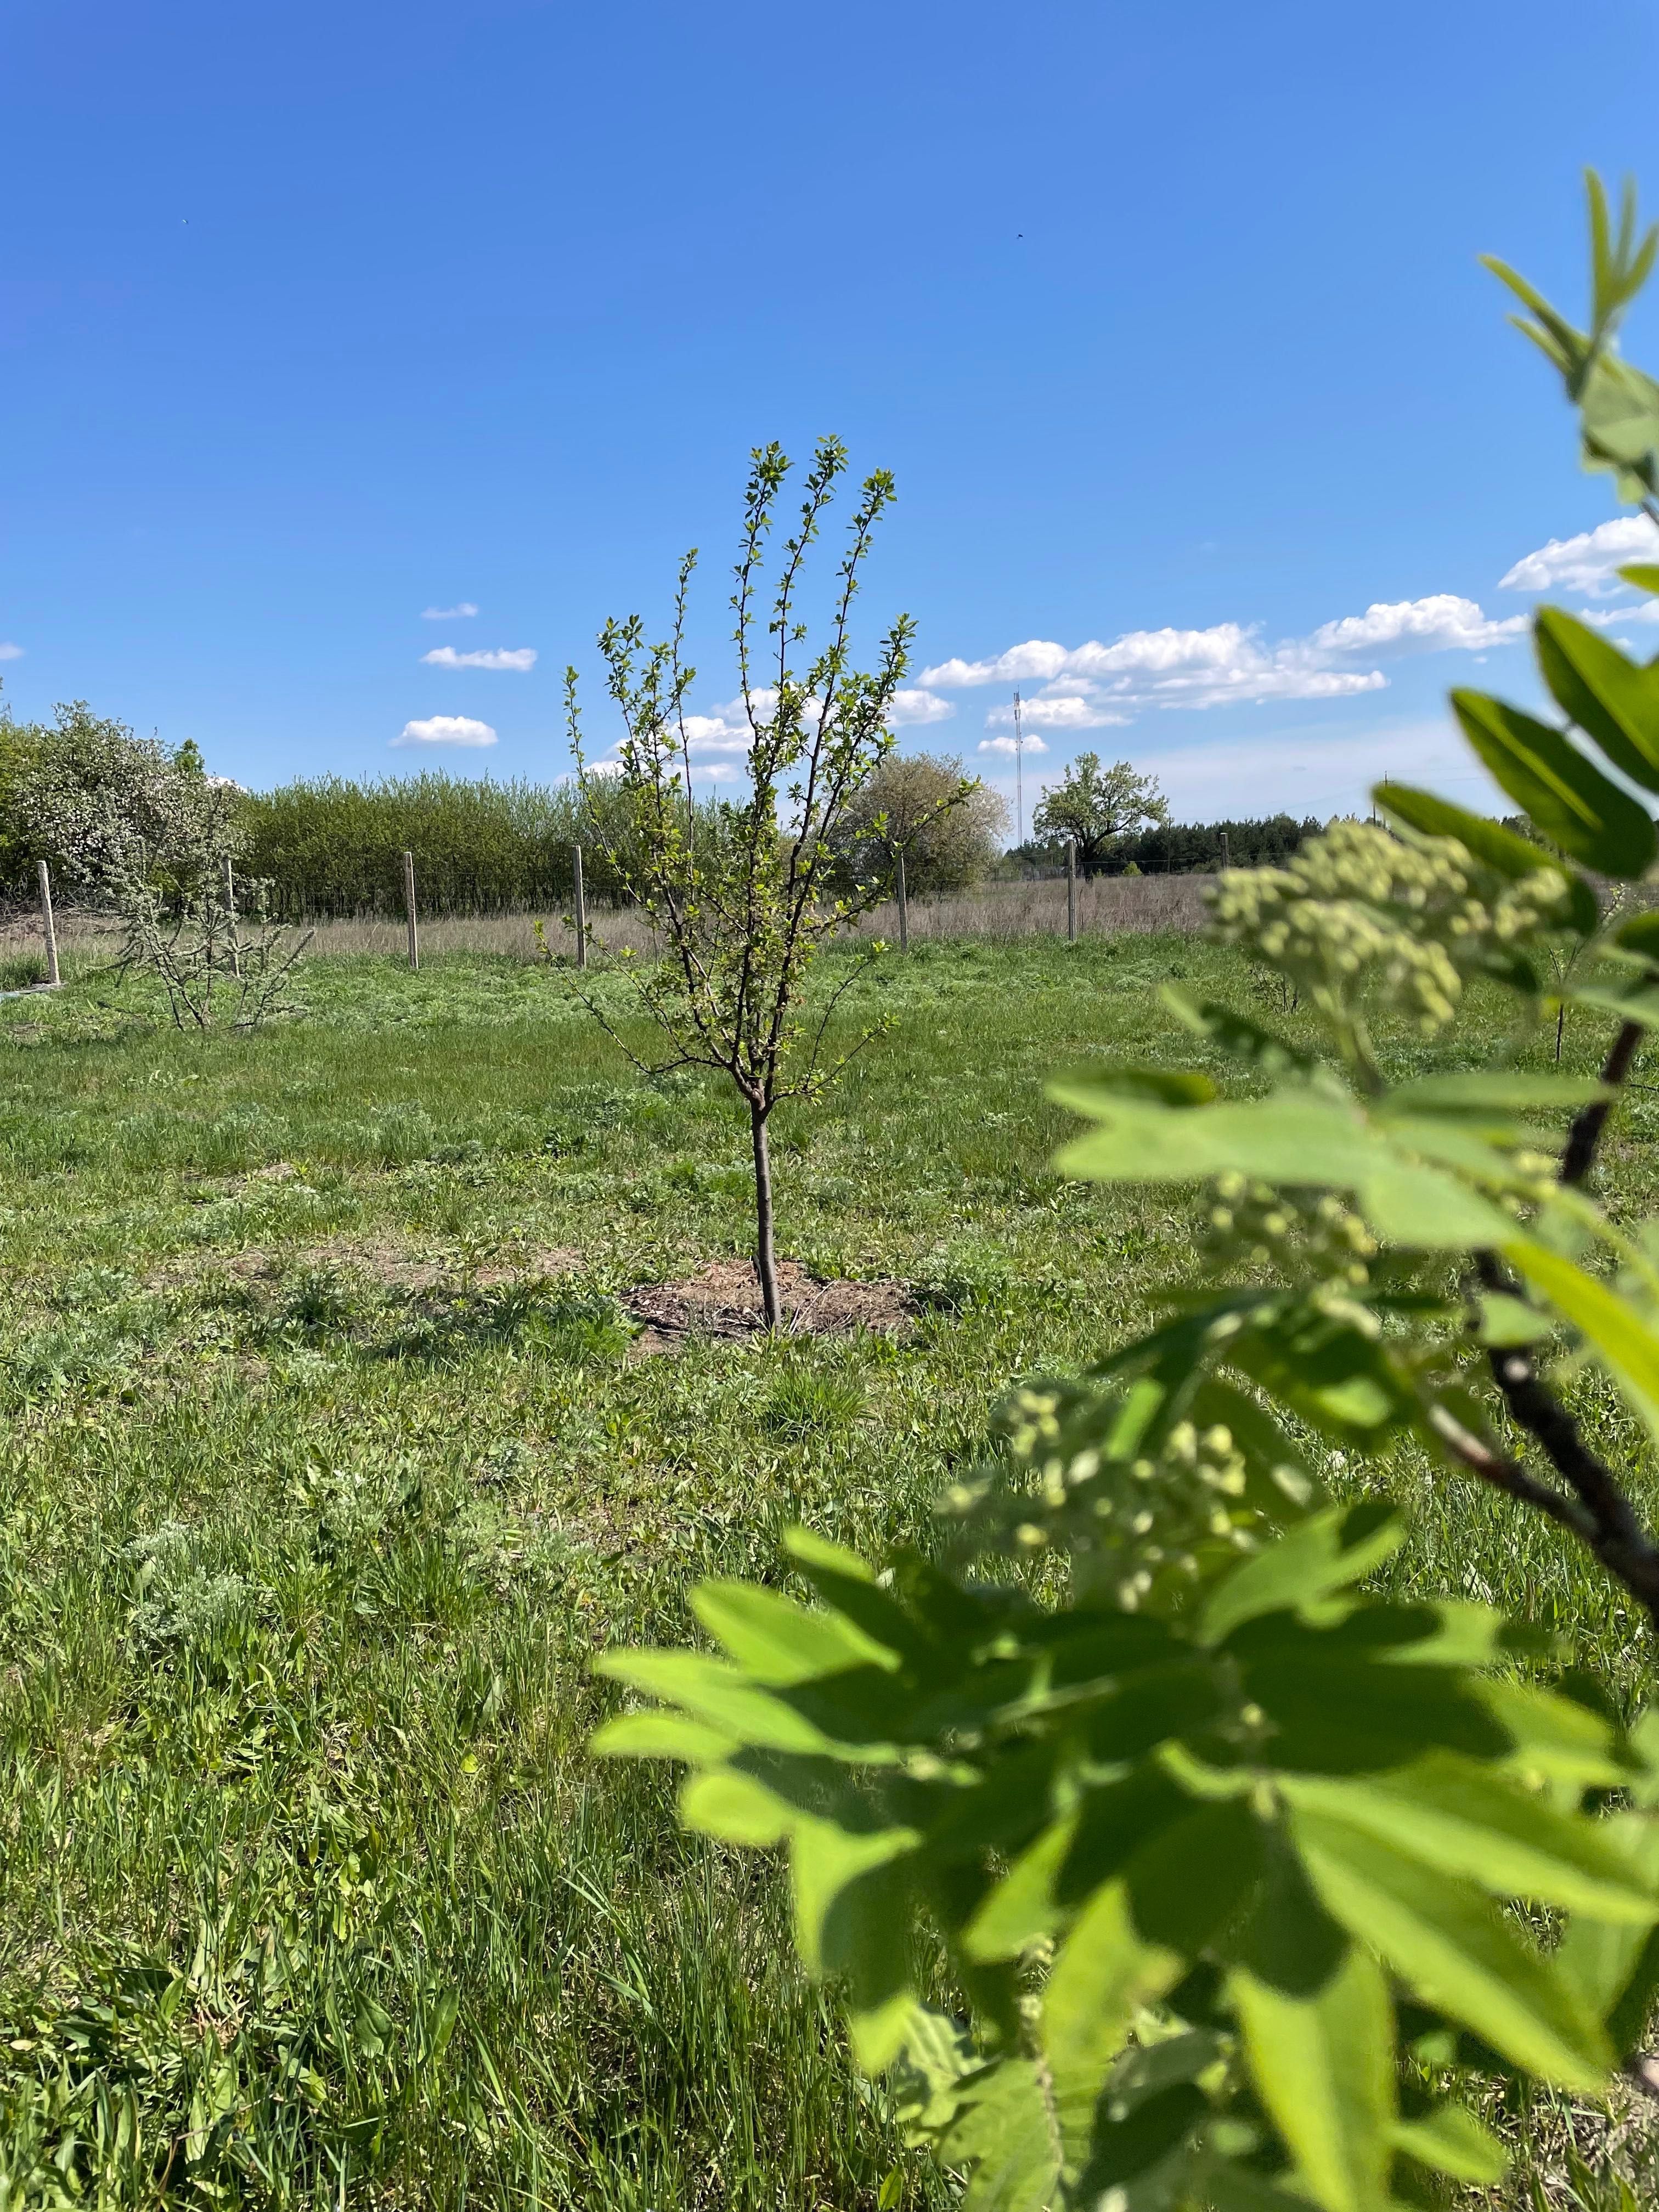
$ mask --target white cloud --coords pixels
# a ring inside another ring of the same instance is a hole
[[[479,611],[478,606],[472,602],[462,601],[451,607],[442,608],[429,606],[423,611],[422,619],[430,621],[444,621],[475,617]]]
[[[1629,562],[1659,558],[1659,530],[1644,515],[1617,518],[1564,540],[1553,539],[1516,562],[1500,580],[1500,587],[1532,592],[1566,590],[1594,598],[1623,587],[1614,571]]]
[[[1632,604],[1628,602],[1607,607],[1583,607],[1578,610],[1578,618],[1589,625],[1605,629],[1624,625],[1659,623],[1659,599],[1650,597]]]
[[[1373,604],[1363,616],[1351,616],[1322,625],[1311,634],[1307,645],[1316,654],[1351,652],[1371,653],[1389,649],[1480,650],[1522,635],[1528,625],[1524,615],[1491,620],[1474,601],[1444,592],[1408,602]]]
[[[926,689],[902,689],[895,693],[890,720],[893,727],[927,725],[952,718],[957,711],[954,702],[943,699]]]
[[[1256,627],[1226,622],[1200,629],[1140,630],[1070,648],[1051,641],[1029,640],[994,656],[975,661],[953,659],[922,670],[920,683],[933,691],[1034,683],[1042,687],[1022,704],[1026,720],[1048,729],[1071,730],[1110,726],[1149,707],[1198,710],[1223,705],[1345,697],[1385,689],[1389,679],[1379,667],[1353,668],[1354,657],[1379,658],[1415,651],[1483,650],[1520,635],[1524,617],[1488,618],[1474,602],[1443,592],[1407,602],[1373,604],[1364,614],[1328,622],[1305,636],[1268,644]],[[998,708],[988,719],[988,727],[1009,725],[1012,706]]]
[[[390,742],[393,747],[450,744],[472,748],[490,747],[498,742],[495,730],[485,723],[468,717],[440,715],[407,721],[400,735]]]
[[[1044,728],[1057,731],[1073,731],[1126,725],[1133,717],[1103,705],[1090,688],[1039,695],[1022,701],[1021,722],[1025,729]],[[1013,726],[1012,705],[994,709],[986,719],[986,727]]]
[[[15,642],[0,642],[0,660],[9,660],[23,657],[24,649]]]
[[[474,669],[527,672],[534,667],[538,655],[535,648],[481,650],[460,653],[448,645],[427,653],[421,657],[423,664],[457,669]]]
[[[1013,757],[1017,752],[1016,740],[1011,736],[1001,736],[981,741],[976,750],[981,754],[988,753]],[[1031,735],[1024,738],[1023,749],[1025,753],[1041,755],[1048,750],[1041,737]]]

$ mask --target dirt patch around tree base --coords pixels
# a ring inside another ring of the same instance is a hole
[[[665,1349],[694,1335],[744,1341],[762,1333],[765,1325],[758,1278],[753,1260],[735,1258],[714,1261],[695,1276],[678,1281],[642,1286],[624,1295],[624,1309],[645,1328],[634,1346],[635,1357]],[[914,1308],[905,1285],[892,1280],[822,1279],[792,1261],[779,1261],[777,1272],[785,1335],[834,1337],[850,1335],[861,1329],[906,1334],[914,1324]]]

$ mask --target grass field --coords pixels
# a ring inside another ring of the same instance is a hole
[[[608,1700],[586,1662],[607,1641],[683,1637],[684,1586],[702,1571],[774,1572],[779,1528],[798,1517],[860,1547],[927,1534],[929,1498],[981,1447],[994,1401],[1014,1376],[1078,1364],[1141,1321],[1189,1258],[1185,1200],[1062,1184],[1045,1165],[1066,1121],[1041,1094],[1046,1075],[1101,1053],[1190,1060],[1154,995],[1169,975],[1248,994],[1238,964],[1188,936],[921,945],[866,987],[892,1020],[823,1110],[777,1124],[781,1249],[822,1273],[898,1278],[915,1287],[912,1332],[833,1340],[696,1344],[640,1358],[622,1295],[744,1249],[746,1126],[711,1079],[641,1079],[573,998],[568,975],[504,956],[451,954],[410,976],[384,957],[317,961],[304,972],[305,1018],[246,1039],[177,1036],[141,998],[93,983],[0,1004],[0,1221],[9,1293],[0,1322],[0,2208],[56,2203],[60,2166],[117,2203],[847,2208],[871,2206],[896,2168],[907,2206],[950,2201],[845,2062],[830,2008],[797,1973],[772,1872],[678,1832],[666,1780],[590,1763],[583,1744]],[[1634,1695],[1650,1663],[1607,1587],[1509,1506],[1402,1463],[1396,1484],[1420,1509],[1402,1577],[1515,1607],[1571,1633]],[[1638,1088],[1607,1158],[1623,1204],[1654,1210],[1650,1094]],[[1559,2166],[1571,2132],[1560,2115],[1521,2135]],[[1605,1443],[1626,1449],[1613,1409],[1589,1401]],[[1586,1024],[1568,1058],[1589,1066],[1601,1039]]]

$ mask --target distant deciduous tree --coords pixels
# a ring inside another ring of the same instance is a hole
[[[921,753],[901,756],[887,754],[849,801],[837,842],[844,873],[854,881],[872,878],[890,887],[899,854],[904,857],[908,889],[921,894],[959,890],[984,874],[998,857],[1000,836],[1006,829],[1007,806],[1001,796],[981,781],[964,776],[961,759]]]
[[[192,744],[172,750],[157,738],[142,738],[119,720],[95,714],[84,701],[58,706],[53,726],[32,731],[33,743],[19,769],[13,796],[19,827],[37,855],[46,858],[79,895],[98,903],[118,903],[124,887],[137,880],[192,890],[203,873],[218,875],[225,856],[241,851],[238,786],[205,775],[199,751]]]
[[[1098,754],[1085,751],[1066,768],[1060,783],[1045,793],[1033,816],[1033,830],[1039,838],[1076,839],[1079,868],[1087,875],[1097,872],[1104,848],[1114,839],[1151,823],[1167,823],[1170,811],[1154,777],[1138,774],[1128,762],[1120,761],[1103,769]]]

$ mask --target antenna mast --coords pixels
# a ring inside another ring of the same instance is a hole
[[[1017,849],[1024,847],[1023,810],[1023,727],[1020,695],[1016,689],[1013,696],[1014,743],[1017,787]]]

